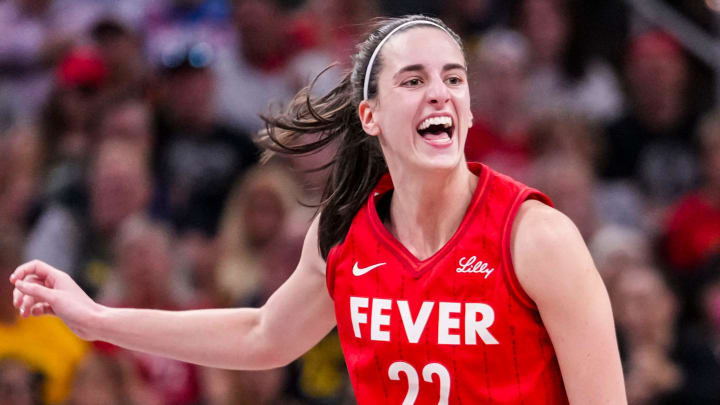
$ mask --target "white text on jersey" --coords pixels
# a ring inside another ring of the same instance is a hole
[[[464,345],[477,345],[477,335],[485,344],[492,345],[500,343],[490,333],[488,329],[494,322],[495,315],[493,309],[489,305],[481,303],[440,302],[426,301],[422,303],[414,319],[408,301],[376,298],[360,297],[350,297],[350,313],[354,333],[357,338],[362,338],[361,324],[368,324],[368,313],[370,317],[370,340],[391,342],[391,334],[386,327],[390,326],[393,319],[393,307],[397,308],[407,338],[410,343],[418,343],[426,327],[430,316],[434,313],[438,320],[438,344],[461,345],[461,336],[464,336]],[[464,333],[460,333],[459,329],[463,329]],[[465,321],[461,326],[461,319]],[[432,311],[437,306],[437,311]]]
[[[484,278],[487,279],[494,270],[494,268],[488,269],[488,265],[486,262],[478,261],[476,256],[473,256],[469,258],[464,257],[460,259],[458,265],[460,266],[455,270],[459,273],[476,273],[485,274]]]

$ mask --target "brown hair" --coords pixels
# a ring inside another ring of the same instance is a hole
[[[343,240],[355,215],[387,168],[377,137],[369,136],[364,132],[358,114],[358,107],[363,98],[363,84],[370,57],[380,42],[397,27],[411,21],[428,21],[441,26],[449,33],[462,49],[461,39],[446,26],[441,20],[421,15],[412,15],[403,17],[376,20],[367,38],[357,46],[357,53],[352,57],[353,66],[351,71],[346,74],[338,86],[322,97],[316,98],[311,95],[312,84],[302,90],[294,97],[285,113],[277,116],[262,116],[267,128],[261,134],[261,141],[268,150],[266,157],[274,152],[297,155],[310,154],[323,149],[332,143],[338,147],[333,159],[318,170],[330,167],[330,175],[323,191],[322,199],[318,206],[320,216],[318,243],[322,257],[326,259],[331,248]],[[377,77],[382,65],[380,53],[371,68],[367,99],[374,99],[378,92]],[[399,32],[417,27],[432,27],[432,25],[417,24],[402,28]],[[306,134],[318,134],[314,141],[302,142]]]

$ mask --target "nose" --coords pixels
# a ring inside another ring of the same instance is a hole
[[[448,102],[450,98],[450,93],[448,88],[444,82],[441,78],[433,79],[427,88],[426,98],[430,104],[438,105],[442,106]]]

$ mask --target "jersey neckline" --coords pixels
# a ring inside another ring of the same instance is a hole
[[[392,235],[381,221],[377,212],[376,201],[384,193],[393,188],[389,173],[385,174],[371,194],[366,205],[367,214],[371,227],[378,237],[399,260],[405,264],[404,268],[414,277],[419,277],[433,267],[435,263],[453,249],[471,222],[477,207],[484,197],[488,182],[490,169],[482,163],[468,162],[468,167],[472,173],[478,177],[477,186],[460,224],[451,237],[441,248],[426,259],[420,260]]]

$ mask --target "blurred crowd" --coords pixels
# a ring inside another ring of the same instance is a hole
[[[11,285],[1,280],[25,260],[39,258],[71,274],[92,297],[107,305],[167,309],[260,306],[294,269],[327,172],[313,170],[332,156],[332,147],[316,155],[291,158],[276,156],[263,166],[255,139],[263,125],[260,115],[275,112],[330,64],[337,64],[319,77],[311,91],[318,95],[336,85],[371,17],[419,13],[441,17],[465,40],[475,121],[467,140],[467,159],[482,162],[546,192],[577,225],[588,244],[612,299],[630,404],[720,404],[720,108],[716,108],[717,77],[670,32],[639,17],[623,0],[445,0],[0,0],[0,273],[0,386],[0,405],[102,405],[354,404],[337,336],[333,333],[299,360],[284,368],[258,372],[215,370],[123,350],[108,344],[80,342],[54,317],[20,319],[10,302]],[[717,17],[706,2],[658,1],[714,37]]]

